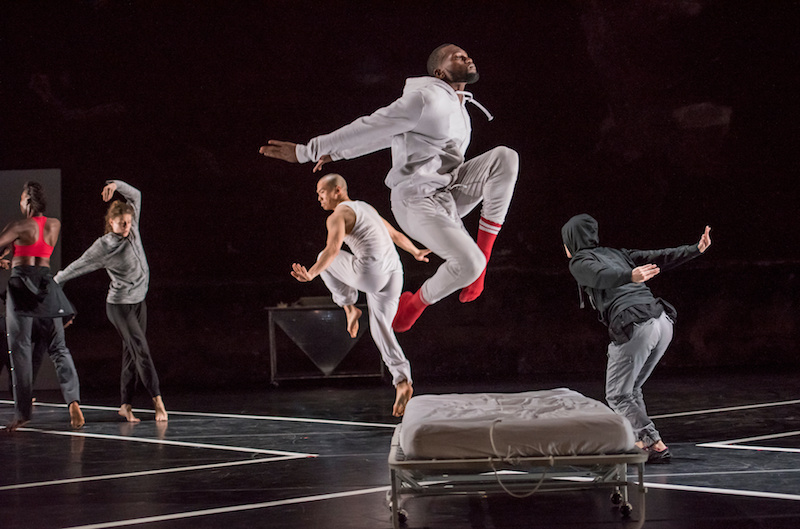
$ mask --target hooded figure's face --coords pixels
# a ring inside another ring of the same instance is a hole
[[[573,217],[561,228],[562,240],[568,252],[570,257],[575,255],[578,251],[589,248],[594,248],[599,245],[598,230],[598,225],[596,220],[588,214],[581,214]]]

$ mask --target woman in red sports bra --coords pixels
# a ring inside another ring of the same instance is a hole
[[[34,318],[41,326],[43,337],[50,344],[48,352],[54,364],[64,398],[69,407],[70,423],[73,428],[83,427],[84,419],[79,406],[80,398],[78,377],[71,354],[65,344],[63,319],[74,315],[74,310],[59,286],[54,282],[50,269],[50,257],[60,234],[60,220],[43,216],[46,206],[43,187],[38,182],[26,182],[21,195],[20,210],[27,217],[11,223],[0,233],[0,266],[12,269],[8,284],[6,306],[6,323],[12,368],[16,417],[7,427],[10,432],[24,425],[31,419],[33,374],[32,365],[32,330]],[[13,257],[10,262],[3,258],[13,251]]]

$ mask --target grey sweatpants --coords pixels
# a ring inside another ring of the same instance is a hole
[[[420,242],[445,261],[421,287],[421,296],[426,304],[436,303],[455,291],[471,284],[481,275],[487,264],[486,257],[464,226],[461,218],[470,213],[478,204],[482,204],[481,216],[487,220],[499,224],[503,224],[510,205],[518,174],[519,158],[516,152],[506,147],[497,147],[468,161],[457,168],[453,185],[430,196],[401,200],[392,200],[392,210],[397,223],[408,236]]]
[[[668,347],[673,337],[673,323],[664,312],[658,317],[636,325],[629,342],[620,345],[608,344],[608,360],[606,378],[606,400],[612,409],[629,420],[638,439],[648,446],[660,441],[661,437],[652,420],[648,417],[642,391],[642,387],[651,374]]]
[[[8,343],[12,369],[12,377],[17,420],[30,420],[32,412],[32,397],[34,372],[33,365],[33,345],[32,341],[34,322],[34,318],[29,316],[21,316],[15,312],[12,296],[8,296],[6,302],[6,322]],[[36,338],[45,341],[49,355],[54,365],[64,400],[68,404],[76,401],[80,403],[80,392],[78,375],[72,357],[65,343],[64,330],[61,318],[35,318],[40,331]]]

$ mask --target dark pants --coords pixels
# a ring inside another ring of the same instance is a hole
[[[22,316],[15,312],[12,296],[7,297],[6,323],[11,361],[16,411],[18,420],[30,420],[32,409],[32,393],[34,373],[33,363],[34,349],[33,341],[34,325],[38,326],[36,341],[42,340],[55,367],[64,400],[68,404],[81,401],[78,375],[72,357],[65,343],[64,330],[61,318],[36,318],[28,316]]]
[[[32,376],[34,384],[44,356],[47,351],[47,345],[46,340],[41,337],[41,323],[39,319],[34,319],[32,331],[33,348],[32,353]],[[11,355],[7,340],[7,330],[5,322],[5,309],[0,315],[0,373],[3,367],[7,369],[9,377],[9,392],[13,397],[13,379],[11,361]]]
[[[118,332],[123,342],[122,366],[120,383],[121,387],[121,404],[131,404],[136,388],[137,380],[141,382],[152,397],[160,396],[159,380],[150,353],[146,337],[146,329],[147,315],[146,302],[134,304],[106,304],[107,316]]]

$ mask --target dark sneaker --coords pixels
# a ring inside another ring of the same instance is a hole
[[[669,448],[665,448],[665,449],[661,451],[657,451],[651,448],[647,449],[648,454],[648,458],[647,463],[654,464],[660,464],[669,463],[671,459],[671,454]]]

